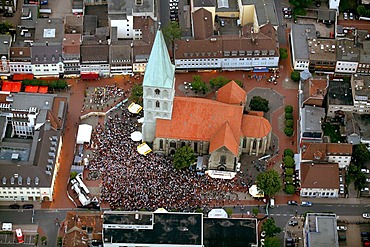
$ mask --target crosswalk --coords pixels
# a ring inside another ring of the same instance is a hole
[[[292,217],[295,215],[293,214],[281,214],[277,213],[279,214],[268,214],[271,216],[279,216],[277,217],[281,216],[286,217],[288,216]]]

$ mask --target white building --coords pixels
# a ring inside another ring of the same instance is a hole
[[[62,59],[62,45],[38,45],[31,47],[31,56],[32,72],[35,77],[58,77],[64,73],[64,65]]]
[[[370,90],[370,76],[352,76],[351,81],[352,92],[353,98],[353,111],[354,113],[363,114],[369,114],[370,110],[370,102],[369,98],[370,94],[369,88]]]

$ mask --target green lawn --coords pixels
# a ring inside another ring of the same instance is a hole
[[[340,130],[338,125],[334,125],[329,123],[324,123],[322,126],[324,133],[325,136],[330,136],[330,139],[332,143],[339,143],[337,142],[342,140],[341,139]]]

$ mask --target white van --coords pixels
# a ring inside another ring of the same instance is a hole
[[[5,231],[12,231],[12,223],[3,223],[2,226],[2,230]]]
[[[270,200],[270,208],[274,208],[275,206],[275,200],[276,199],[272,198]]]

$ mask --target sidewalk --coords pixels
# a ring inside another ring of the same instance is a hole
[[[356,205],[354,204],[370,205],[370,198],[307,198],[307,200],[313,203],[332,204],[351,204]]]

